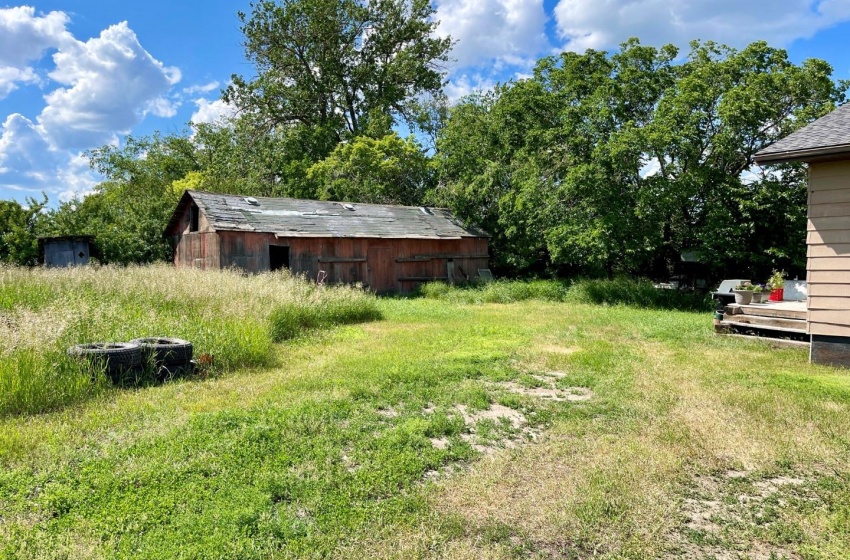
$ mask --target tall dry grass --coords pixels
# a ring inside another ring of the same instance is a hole
[[[102,389],[107,383],[103,376],[65,355],[66,348],[74,344],[104,341],[125,341],[140,337],[167,336],[192,340],[197,354],[212,354],[216,368],[224,372],[235,368],[269,365],[273,359],[272,344],[298,335],[305,330],[379,318],[375,297],[355,287],[319,286],[285,272],[246,276],[237,271],[202,271],[191,269],[175,269],[167,264],[139,267],[84,267],[69,269],[32,269],[0,266],[0,414],[40,412],[84,398]]]

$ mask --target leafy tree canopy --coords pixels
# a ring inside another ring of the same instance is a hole
[[[167,259],[172,249],[161,234],[183,191],[174,188],[176,183],[199,169],[194,147],[188,137],[155,135],[150,138],[128,138],[123,148],[106,146],[89,153],[91,165],[107,178],[98,185],[95,192],[81,200],[73,200],[62,204],[48,216],[47,230],[54,235],[91,235],[103,261],[109,263],[144,263]]]
[[[488,94],[469,97],[454,108],[439,137],[437,160],[441,183],[431,196],[454,209],[462,218],[480,223],[492,233],[496,264],[518,270],[548,269],[606,273],[629,272],[664,276],[673,272],[683,251],[695,251],[718,275],[727,271],[761,273],[773,266],[788,268],[804,267],[805,233],[805,182],[799,165],[786,165],[777,170],[762,170],[754,166],[753,155],[767,145],[829,111],[844,99],[845,83],[832,81],[830,65],[814,59],[797,66],[788,60],[787,53],[758,41],[740,51],[711,43],[693,43],[686,61],[676,64],[676,47],[651,48],[631,39],[617,52],[566,53],[539,61],[532,78],[501,86]]]
[[[423,94],[441,96],[444,74],[441,64],[447,61],[452,40],[433,36],[437,23],[433,18],[434,10],[429,0],[285,0],[277,2],[267,0],[251,4],[251,14],[240,13],[247,57],[257,68],[258,76],[251,80],[235,75],[224,97],[267,129],[304,125],[334,131],[340,139],[359,135],[365,130],[370,115],[383,114],[412,121],[416,113],[417,101]]]
[[[379,139],[360,135],[351,142],[341,144],[324,160],[309,168],[308,177],[316,186],[316,191],[320,199],[386,204],[417,205],[421,203],[434,178],[430,160],[413,138],[402,139],[395,133],[390,133]]]
[[[0,200],[0,262],[25,266],[37,265],[38,257],[38,245],[39,227],[43,219],[42,211],[48,201],[45,195],[42,201],[37,201],[32,198],[27,198],[25,207],[13,200]]]

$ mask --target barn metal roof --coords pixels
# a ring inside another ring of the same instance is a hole
[[[171,231],[187,205],[193,200],[215,230],[273,233],[281,237],[350,237],[444,239],[467,237],[488,237],[487,233],[479,229],[465,226],[446,209],[440,208],[351,203],[281,198],[247,197],[189,190],[185,192],[166,231]]]
[[[755,161],[760,164],[780,163],[791,161],[808,161],[822,159],[826,157],[834,157],[840,154],[850,153],[850,104],[846,104],[762,150],[755,155]]]

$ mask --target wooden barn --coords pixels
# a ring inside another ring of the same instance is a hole
[[[845,105],[759,152],[754,158],[761,165],[800,161],[809,163],[807,249],[807,329],[811,337],[811,362],[850,367],[850,105]]]
[[[483,231],[463,225],[447,209],[273,198],[249,197],[193,191],[185,191],[164,233],[175,244],[174,262],[177,267],[219,268],[236,267],[254,273],[285,268],[324,283],[362,283],[378,293],[410,291],[423,282],[437,280],[453,282],[476,279],[480,270],[488,269],[488,235]]]

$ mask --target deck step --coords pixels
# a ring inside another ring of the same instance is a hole
[[[811,343],[807,341],[783,339],[768,337],[750,335],[731,333],[727,333],[726,336],[748,340],[752,340],[766,342],[775,347],[782,348],[809,348]]]
[[[804,306],[801,310],[799,305],[790,305],[786,303],[781,303],[775,304],[767,303],[765,304],[752,304],[746,305],[732,304],[726,305],[726,312],[730,314],[781,318],[784,319],[793,319],[805,321],[808,317]]]
[[[724,314],[723,322],[731,325],[774,330],[797,332],[805,334],[807,329],[807,325],[805,320],[795,319],[791,319],[753,315],[738,314],[734,315]]]
[[[796,336],[808,336],[806,332],[805,328],[791,328],[772,325],[758,324],[724,320],[720,322],[721,329],[730,330],[734,332],[745,331],[745,332],[754,331],[764,332],[766,336],[769,333],[775,336],[795,335]]]

